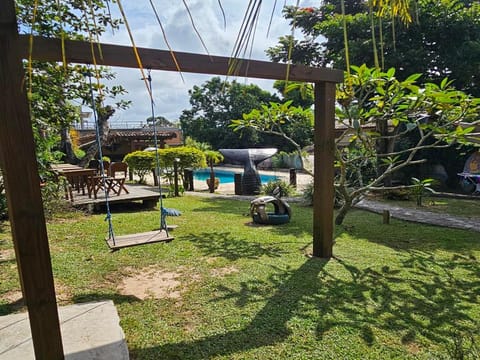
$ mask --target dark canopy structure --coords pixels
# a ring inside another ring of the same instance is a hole
[[[26,93],[23,82],[24,72],[22,60],[29,56],[33,59],[43,61],[62,61],[62,40],[47,38],[34,38],[31,55],[29,48],[29,38],[18,34],[14,0],[0,1],[0,92],[3,98],[0,102],[0,164],[2,168],[7,192],[8,207],[18,268],[24,299],[28,308],[34,351],[37,359],[64,359],[48,241],[41,196],[33,135]],[[241,60],[239,70],[233,75],[253,78],[274,79],[284,80],[289,72],[289,80],[315,83],[315,160],[313,228],[313,256],[328,258],[332,256],[333,235],[334,119],[335,95],[335,84],[343,80],[343,71],[292,65],[288,71],[287,65],[261,61]],[[219,75],[229,75],[229,58],[186,53],[174,53],[183,72],[188,72]],[[137,68],[137,62],[132,47],[101,44],[102,56],[96,55],[97,63],[101,65]],[[154,70],[178,71],[168,51],[139,48],[138,52],[144,65]],[[92,63],[91,48],[98,52],[98,47],[86,42],[66,41],[65,46],[66,61],[74,63]]]

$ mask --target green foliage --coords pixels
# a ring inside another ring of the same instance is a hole
[[[26,71],[25,81],[29,99],[32,124],[36,138],[37,154],[40,171],[46,171],[50,163],[59,158],[57,151],[67,153],[66,148],[60,148],[60,139],[59,134],[80,118],[78,105],[73,103],[80,99],[85,104],[91,104],[91,95],[89,87],[84,75],[88,69],[83,65],[51,63],[47,62],[32,61],[30,65],[33,71]],[[105,31],[107,26],[117,28],[120,21],[111,17],[104,1],[94,0],[89,3],[87,14],[84,2],[61,2],[39,1],[34,3],[38,11],[33,12],[33,3],[28,0],[15,1],[20,32],[48,37],[82,40],[88,40],[91,36],[99,36]],[[96,67],[101,84],[93,84],[94,90],[101,90],[96,100],[99,115],[103,109],[101,105],[104,99],[110,98],[115,101],[116,108],[125,108],[130,102],[118,99],[117,96],[124,94],[125,90],[120,86],[105,86],[102,80],[111,80],[115,77],[111,71],[103,67]],[[32,17],[36,13],[35,22]]]
[[[41,192],[43,205],[44,215],[46,219],[50,220],[57,214],[70,211],[71,209],[71,204],[65,200],[64,196],[65,192],[63,185],[67,180],[63,178],[59,179],[53,174],[50,173],[47,179],[44,179],[41,185]]]
[[[261,89],[256,85],[246,85],[233,81],[222,81],[219,77],[215,77],[200,86],[195,86],[189,90],[191,109],[184,110],[180,118],[181,127],[185,136],[190,137],[200,142],[207,142],[213,149],[226,148],[232,148],[253,147],[264,142],[252,130],[246,130],[236,134],[228,126],[232,119],[240,118],[243,113],[247,113],[263,104],[277,100],[275,96]]]
[[[207,164],[211,167],[213,167],[213,165],[221,163],[224,159],[224,157],[220,152],[212,150],[205,150],[204,153],[206,160]]]
[[[302,193],[302,198],[305,204],[309,205],[313,205],[314,184],[312,180],[311,182],[304,186]]]
[[[422,199],[426,191],[428,191],[433,192],[434,190],[430,187],[436,183],[435,179],[429,178],[423,179],[421,180],[417,178],[413,177],[412,178],[412,185],[411,190],[410,190],[413,196],[415,197],[417,206],[422,206]]]
[[[206,166],[205,155],[201,150],[191,147],[171,147],[173,148],[158,149],[158,155],[160,175],[166,177],[170,184],[173,184],[174,168],[174,163],[176,164],[180,177],[183,181],[183,173],[186,168],[201,168]],[[145,176],[157,168],[157,161],[155,152],[136,151],[126,155],[123,160],[128,164],[130,169],[140,178],[139,183],[145,183]]]
[[[305,109],[298,107],[292,105],[292,99],[283,103],[270,102],[268,105],[262,105],[258,108],[254,109],[248,113],[244,113],[241,118],[234,119],[229,126],[237,132],[247,129],[251,129],[257,132],[270,135],[281,138],[292,146],[300,154],[302,148],[313,143],[313,113],[311,109]]]
[[[212,149],[211,145],[207,143],[198,141],[189,136],[187,136],[184,142],[185,146],[189,147],[193,147],[199,149],[203,151],[210,150]]]
[[[386,11],[380,14],[375,9],[372,13],[377,53],[383,56],[383,70],[392,67],[397,69],[399,78],[404,79],[414,73],[422,73],[427,81],[439,82],[447,76],[455,80],[455,87],[480,97],[478,69],[480,62],[480,7],[477,2],[469,1],[448,0],[442,1],[428,0],[409,3],[412,20],[409,24],[401,23],[396,18],[391,16],[390,7],[384,6]],[[335,68],[346,69],[346,63],[344,37],[344,20],[347,26],[350,64],[374,66],[375,62],[372,44],[372,21],[368,5],[374,2],[356,1],[344,1],[346,9],[346,17],[342,16],[340,1],[325,1],[321,6],[310,11],[301,11],[293,6],[285,8],[283,15],[303,33],[304,39],[297,40],[292,43],[288,38],[281,38],[279,44],[266,52],[272,60],[286,62],[291,44],[293,45],[291,60],[295,63],[318,65],[332,64]],[[325,39],[320,45],[317,40]]]
[[[279,168],[288,169],[290,168],[301,169],[302,163],[301,159],[298,157],[302,156],[303,158],[307,155],[305,153],[301,153],[295,152],[289,152],[281,151],[274,155],[271,159],[273,168]]]
[[[152,152],[140,151],[136,151],[126,155],[123,160],[123,161],[127,163],[129,168],[133,173],[139,177],[139,183],[145,183],[145,176],[150,173],[155,166],[155,154]]]
[[[193,169],[206,167],[205,155],[203,151],[193,147],[181,146],[183,147],[175,147],[164,149],[159,149],[158,151],[162,176],[166,177],[170,184],[173,184],[174,174],[174,163],[176,163],[180,179],[184,182],[185,179],[183,178],[185,169]]]
[[[75,155],[78,159],[82,159],[85,155],[86,154],[84,150],[80,149],[75,149]]]
[[[272,180],[263,185],[262,184],[261,193],[266,195],[275,196],[279,198],[284,197],[292,196],[295,192],[295,188],[285,181],[280,179],[278,180]]]

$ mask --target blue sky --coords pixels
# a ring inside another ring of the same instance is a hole
[[[217,0],[186,0],[199,32],[211,55],[230,56],[248,3],[246,0],[221,0],[226,15],[227,25],[224,29],[222,13]],[[171,120],[177,120],[183,109],[190,108],[188,92],[194,85],[200,85],[213,76],[183,73],[185,83],[177,72],[152,71],[155,107],[155,114],[163,116]],[[195,33],[182,1],[161,2],[156,0],[155,5],[167,34],[168,41],[174,50],[195,53],[206,53],[198,37]],[[112,68],[117,75],[115,83],[123,85],[129,93],[124,98],[133,102],[129,110],[118,110],[112,119],[117,126],[127,124],[131,125],[140,123],[150,116],[150,104],[144,82],[140,80],[141,75],[139,69]],[[159,26],[149,0],[127,0],[122,3],[137,46],[161,49],[167,49]],[[269,47],[276,44],[279,37],[291,33],[290,24],[281,16],[281,9],[284,4],[295,5],[297,0],[278,0],[269,35],[266,35],[275,0],[264,0],[251,58],[258,60],[267,60],[264,51]],[[106,33],[102,38],[101,42],[125,45],[131,44],[127,31],[123,27],[119,31]],[[241,78],[236,80],[243,83],[254,83],[273,93],[273,81]],[[300,7],[318,5],[319,1],[305,0],[300,2]],[[111,5],[113,16],[120,17],[116,5]]]

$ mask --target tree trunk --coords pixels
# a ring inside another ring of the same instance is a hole
[[[376,142],[377,160],[377,177],[384,173],[388,166],[388,165],[383,163],[382,159],[385,159],[379,155],[389,154],[389,140],[384,137],[388,136],[388,121],[384,119],[381,119],[376,121],[376,131],[379,133],[380,137]],[[383,181],[383,186],[390,187],[392,184],[392,176],[386,176]]]
[[[215,175],[213,167],[213,162],[211,162],[210,165],[210,181],[208,185],[209,185],[209,191],[210,193],[214,193],[215,189]]]
[[[335,219],[335,224],[338,225],[342,225],[343,221],[344,221],[345,217],[348,212],[352,207],[352,202],[350,201],[345,201],[345,202],[341,208],[339,210]]]
[[[109,128],[108,119],[114,114],[115,110],[110,106],[106,106],[105,108],[101,108],[97,113],[97,125],[100,137],[100,142],[102,146],[106,145],[108,140]],[[98,152],[98,144],[96,140],[87,150],[84,158],[80,162],[80,166],[84,167],[88,164],[90,160],[94,159]]]
[[[61,129],[61,151],[66,155],[63,157],[63,161],[67,163],[73,164],[77,164],[81,161],[80,160],[75,154],[69,131],[71,129],[67,126],[66,126]]]

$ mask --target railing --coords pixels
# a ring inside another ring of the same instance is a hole
[[[146,121],[123,121],[125,122],[119,121],[112,121],[114,122],[110,122],[110,129],[139,129],[147,126]],[[78,123],[74,124],[74,128],[78,130],[93,130],[95,129],[95,125],[94,121],[83,121],[82,124]]]

